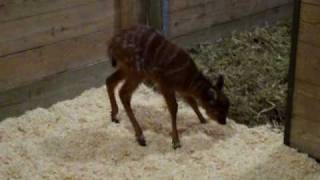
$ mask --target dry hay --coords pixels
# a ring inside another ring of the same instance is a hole
[[[221,126],[212,121],[205,125],[200,124],[191,109],[181,102],[178,117],[178,124],[183,147],[175,152],[171,147],[170,128],[170,119],[162,98],[149,90],[145,86],[141,86],[134,96],[133,105],[138,118],[144,129],[148,147],[140,147],[135,142],[131,126],[125,113],[121,111],[121,124],[110,123],[109,114],[110,108],[106,97],[105,88],[91,89],[74,99],[60,102],[47,109],[40,108],[30,111],[19,117],[9,118],[0,123],[0,179],[28,179],[33,180],[42,179],[77,180],[110,179],[114,180],[119,179],[191,179],[245,179],[260,179],[277,180],[282,179],[313,180],[320,179],[320,166],[306,155],[282,145],[283,134],[266,126],[262,126],[249,129],[230,120],[227,126]]]
[[[244,32],[235,32],[229,37],[222,39],[215,43],[202,43],[190,49],[192,55],[198,65],[210,79],[215,80],[216,74],[221,72],[225,77],[226,85],[225,92],[230,97],[232,106],[231,105],[230,117],[238,122],[252,126],[270,123],[276,125],[283,124],[286,114],[286,104],[289,58],[291,43],[290,39],[291,23],[288,19],[272,26],[257,27],[250,31]]]

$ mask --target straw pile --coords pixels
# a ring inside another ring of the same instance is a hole
[[[283,124],[286,114],[286,104],[289,58],[291,43],[290,39],[291,23],[288,19],[272,26],[256,27],[252,31],[242,32],[235,32],[229,37],[222,39],[215,43],[201,43],[190,49],[190,52],[201,70],[214,82],[218,73],[225,75],[226,86],[225,90],[230,97],[232,105],[230,113],[230,117],[238,122],[251,126],[259,125],[269,123],[276,126]]]

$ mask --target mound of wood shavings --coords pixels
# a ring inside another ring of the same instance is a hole
[[[262,126],[250,129],[229,120],[227,126],[221,126],[211,120],[209,124],[200,124],[191,109],[183,103],[179,103],[178,124],[182,144],[182,148],[174,151],[171,146],[170,129],[170,117],[162,98],[142,85],[133,97],[133,106],[138,119],[144,130],[148,146],[140,148],[135,141],[132,128],[126,115],[122,109],[120,114],[121,124],[112,124],[109,115],[110,107],[106,95],[105,88],[91,89],[74,99],[57,103],[48,109],[39,108],[28,112],[19,117],[9,118],[0,123],[0,179],[56,179],[63,180],[122,179],[177,179],[224,179],[229,180],[242,179],[246,180],[251,179],[286,180],[284,179],[311,180],[320,179],[320,166],[306,155],[282,145],[283,134],[266,126]]]

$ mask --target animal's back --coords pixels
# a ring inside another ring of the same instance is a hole
[[[147,27],[139,26],[121,32],[113,38],[109,46],[109,54],[113,63],[118,69],[106,79],[107,89],[111,105],[111,118],[113,122],[120,122],[117,118],[118,110],[114,91],[117,85],[124,79],[124,83],[119,92],[120,99],[124,107],[135,132],[136,140],[141,146],[145,146],[146,142],[141,128],[135,116],[131,107],[131,98],[133,93],[142,81],[148,79],[156,83],[167,104],[171,116],[172,132],[172,141],[174,149],[181,147],[177,127],[177,117],[178,104],[176,100],[176,91],[180,94],[193,109],[197,115],[201,123],[207,122],[198,108],[198,102],[204,107],[208,115],[212,118],[216,118],[220,124],[225,124],[229,106],[229,101],[222,91],[223,85],[223,79],[221,76],[214,87],[198,70],[194,63],[187,53],[178,47],[168,41],[159,33]]]
[[[146,26],[136,26],[122,31],[113,37],[109,46],[109,55],[118,64],[119,68],[124,68],[128,71],[132,71],[143,75],[148,78],[157,80],[164,81],[169,85],[179,88],[183,88],[189,84],[191,79],[195,78],[199,73],[193,61],[185,51],[169,41],[158,32],[151,28]]]

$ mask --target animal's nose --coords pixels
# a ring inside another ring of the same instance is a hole
[[[225,117],[221,117],[223,118],[218,118],[218,123],[222,125],[226,125],[227,124],[226,119]]]

